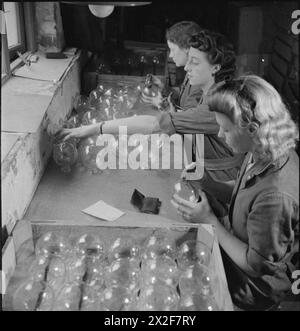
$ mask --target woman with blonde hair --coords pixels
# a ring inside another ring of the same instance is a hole
[[[277,91],[266,80],[254,75],[249,75],[220,84],[211,91],[207,100],[210,110],[215,112],[216,119],[220,127],[219,136],[224,137],[228,145],[237,153],[247,153],[235,185],[215,182],[215,187],[231,197],[228,217],[230,226],[225,227],[223,222],[214,215],[204,192],[200,192],[202,200],[196,204],[186,201],[175,195],[173,199],[177,205],[178,211],[187,222],[210,223],[215,226],[221,249],[230,292],[234,303],[242,309],[259,310],[274,309],[291,289],[293,271],[298,268],[299,232],[299,160],[295,149],[298,138],[298,129]],[[206,172],[206,180],[211,180]]]

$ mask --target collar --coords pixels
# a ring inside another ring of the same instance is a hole
[[[189,81],[188,76],[187,74],[186,74],[182,84],[180,88],[180,98],[183,93],[185,89],[188,84]]]
[[[281,169],[287,162],[289,158],[289,155],[287,154],[274,161],[271,161],[261,160],[257,162],[247,171],[245,171],[243,180],[242,181],[242,187],[245,187],[249,181],[253,179],[254,177],[261,176],[275,172]],[[252,157],[252,153],[248,153],[251,154],[247,157],[247,161]],[[246,162],[246,168],[248,163],[248,162]]]

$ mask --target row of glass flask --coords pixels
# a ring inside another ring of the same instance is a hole
[[[212,311],[222,309],[215,300],[218,289],[218,280],[213,271],[213,265],[211,249],[201,241],[193,239],[182,241],[178,247],[164,232],[156,231],[142,242],[138,242],[127,236],[117,237],[111,244],[107,245],[96,235],[89,233],[70,239],[52,232],[45,233],[36,241],[35,254],[22,283],[15,292],[13,298],[13,310],[33,310],[42,311],[55,310],[59,311],[76,310],[134,311],[139,310],[145,311],[204,310]]]

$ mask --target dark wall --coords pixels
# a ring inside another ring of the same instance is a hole
[[[175,23],[184,20],[191,20],[206,28],[212,29],[223,33],[226,31],[227,19],[227,2],[213,0],[209,1],[184,1],[180,3],[168,0],[152,2],[150,5],[133,7],[116,7],[111,15],[106,18],[98,18],[91,14],[87,6],[65,4],[61,3],[61,9],[66,41],[68,46],[81,48],[99,52],[104,46],[104,35],[107,41],[117,42],[120,36],[126,40],[130,40],[148,42],[165,43],[165,33],[166,29]]]
[[[184,20],[189,20],[197,22],[201,26],[221,32],[226,31],[227,15],[227,1],[213,1],[186,1],[178,2],[172,1],[154,2],[150,5],[138,8],[128,8],[125,13],[126,19],[126,23],[125,32],[126,38],[134,40],[165,43],[165,29],[178,22]]]
[[[165,29],[181,20],[191,20],[197,22],[200,26],[220,32],[226,35],[234,45],[238,55],[247,61],[259,62],[261,54],[267,54],[269,58],[264,77],[272,83],[285,99],[291,110],[294,119],[299,119],[299,37],[291,34],[291,14],[293,10],[299,8],[297,2],[291,1],[287,2],[279,1],[229,1],[201,0],[195,1],[185,0],[180,3],[169,0],[153,1],[151,5],[134,7],[116,7],[109,17],[101,19],[92,15],[87,6],[61,4],[64,32],[67,46],[76,47],[94,52],[101,52],[107,42],[119,45],[121,39],[148,42],[165,43]],[[259,14],[252,10],[248,10],[251,6],[256,7]],[[251,68],[259,67],[259,64],[251,63]],[[257,74],[262,74],[253,70]]]

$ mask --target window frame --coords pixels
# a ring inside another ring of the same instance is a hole
[[[23,3],[19,2],[15,2],[17,14],[17,26],[18,40],[20,40],[19,44],[15,45],[17,46],[11,47],[9,49],[9,56],[10,62],[14,60],[18,57],[17,52],[24,53],[26,50],[25,26],[24,17],[24,8]]]
[[[2,44],[1,51],[2,62],[3,72],[1,69],[1,86],[12,76],[12,72],[23,63],[17,55],[17,51],[19,51],[25,55],[25,56],[31,52],[35,52],[37,49],[37,44],[35,38],[36,33],[34,23],[35,16],[34,9],[35,11],[34,3],[28,2],[24,3],[18,3],[18,10],[21,15],[18,15],[20,19],[18,21],[18,30],[20,34],[21,38],[21,43],[18,45],[9,49],[8,47],[7,34],[1,34],[1,40]],[[1,6],[1,10],[4,11],[4,4],[2,1]]]

